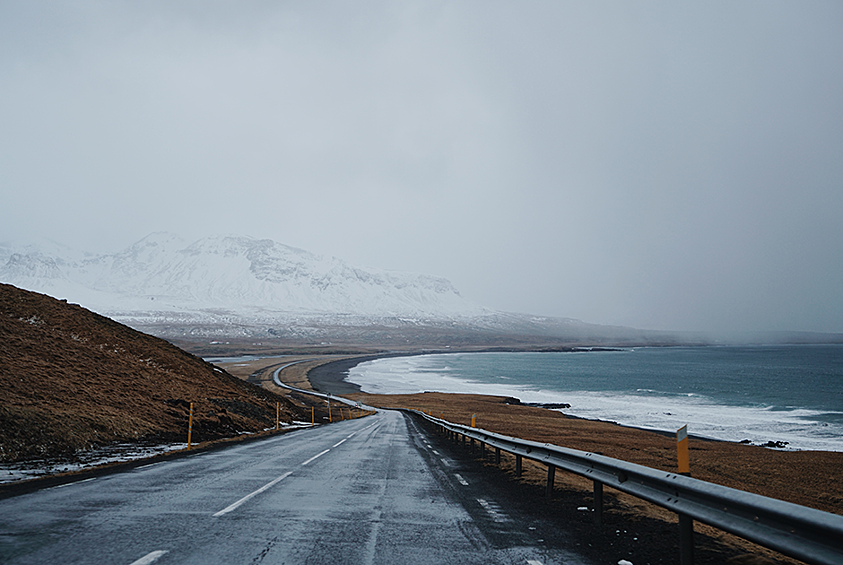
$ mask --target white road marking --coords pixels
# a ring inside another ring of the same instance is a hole
[[[306,466],[307,465],[319,457],[325,454],[331,450],[327,449],[312,457],[301,464],[302,466]]]
[[[464,486],[468,486],[469,484],[460,474],[456,473],[454,475],[458,481],[458,482]]]
[[[443,458],[441,461],[444,465],[449,466],[451,465],[449,461]]]
[[[440,453],[434,449],[435,450],[432,450],[433,453],[437,455],[440,455]]]
[[[244,497],[222,510],[214,514],[213,517],[221,516],[234,510],[255,496],[270,488],[288,476],[293,472],[287,472],[255,491]]]
[[[337,447],[343,443],[347,441],[348,438],[345,438],[332,446],[332,448],[336,448]]]
[[[527,560],[527,565],[543,565],[541,561],[535,560]]]
[[[481,505],[495,522],[501,523],[510,521],[508,517],[502,512],[500,506],[496,503],[487,501],[483,499],[477,499],[479,504]]]
[[[86,482],[95,480],[96,478],[97,477],[93,477],[91,478],[90,478],[78,481],[66,483],[64,484],[58,485],[54,487],[49,487],[47,490],[62,488],[73,485]]]
[[[157,550],[159,551],[154,551],[139,559],[129,565],[148,565],[152,563],[168,552],[167,550]]]

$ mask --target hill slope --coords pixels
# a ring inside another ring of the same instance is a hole
[[[160,339],[139,332],[76,305],[0,283],[0,386],[3,392],[0,402],[0,461],[8,462],[34,458],[66,455],[113,442],[184,442],[186,435],[189,402],[195,402],[193,438],[196,442],[262,430],[275,424],[276,401],[282,402],[284,421],[291,421],[293,406],[282,397],[242,381]]]

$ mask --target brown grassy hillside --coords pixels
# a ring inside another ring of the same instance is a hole
[[[136,331],[76,305],[0,283],[0,461],[8,462],[47,457],[60,457],[113,442],[186,441],[189,402],[194,402],[193,442],[198,442],[232,436],[240,432],[256,432],[275,425],[276,402],[282,402],[282,421],[289,422],[296,407],[282,397],[235,378],[162,340]]]

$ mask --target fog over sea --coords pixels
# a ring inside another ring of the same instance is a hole
[[[351,369],[346,380],[360,385],[364,392],[390,394],[430,391],[485,394],[518,397],[522,402],[569,403],[571,408],[561,410],[566,414],[650,429],[673,431],[688,423],[690,434],[729,441],[749,440],[755,444],[782,440],[792,449],[843,451],[843,346],[837,345],[673,348],[639,348],[620,351],[560,353],[453,353],[379,359],[361,364]]]

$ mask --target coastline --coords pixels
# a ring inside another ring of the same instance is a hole
[[[339,359],[318,365],[310,369],[307,373],[307,378],[312,389],[318,392],[341,396],[347,394],[362,393],[360,386],[345,380],[346,375],[350,369],[364,362],[393,357],[405,357],[430,354],[434,352],[389,352]]]
[[[622,348],[600,347],[557,347],[555,348],[524,349],[516,348],[494,348],[408,351],[386,352],[341,359],[321,364],[309,370],[306,377],[315,391],[337,395],[362,393],[360,386],[345,379],[349,370],[362,363],[385,358],[458,353],[518,352],[534,352],[538,353],[557,352],[593,352],[622,351]]]
[[[338,396],[351,395],[359,395],[383,397],[408,395],[375,395],[363,392],[360,385],[345,380],[349,370],[362,363],[378,359],[390,357],[400,357],[429,354],[425,353],[401,353],[379,354],[336,360],[316,366],[307,373],[307,379],[310,383],[313,390]],[[591,422],[601,422],[619,426],[624,428],[657,434],[664,437],[671,438],[675,436],[675,432],[620,424],[615,421],[585,418],[573,415],[565,414],[566,418]],[[724,440],[689,434],[692,439],[715,442],[736,443]],[[521,403],[519,399],[511,398],[519,402],[511,404],[544,409],[549,409],[544,406],[537,406],[531,403]],[[441,393],[445,394],[459,394],[457,393]],[[486,396],[484,395],[471,395],[475,396]],[[490,398],[498,398],[491,395]]]
[[[430,392],[411,394],[379,395],[362,393],[358,386],[345,381],[348,369],[362,362],[387,356],[407,356],[405,353],[348,358],[323,364],[311,383],[322,391],[342,395],[380,408],[411,408],[430,411],[451,422],[470,425],[472,415],[476,414],[478,427],[506,435],[595,453],[676,473],[676,443],[674,434],[620,425],[612,422],[571,417],[554,410],[517,403],[510,397]],[[843,452],[823,451],[788,451],[692,436],[691,453],[693,477],[707,481],[843,515]]]
[[[374,394],[406,394],[431,391],[513,397],[524,403],[545,405],[570,404],[562,411],[570,417],[616,422],[626,426],[671,434],[685,425],[696,436],[721,441],[752,444],[791,450],[843,451],[843,422],[836,416],[843,407],[843,394],[821,394],[841,373],[832,362],[840,356],[841,350],[806,351],[802,348],[778,348],[772,351],[730,346],[726,348],[653,348],[600,355],[579,355],[494,352],[454,351],[419,357],[394,358],[364,363],[351,370],[344,368],[332,380],[359,384],[362,391]],[[805,385],[793,391],[792,365],[805,379]]]

